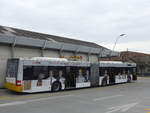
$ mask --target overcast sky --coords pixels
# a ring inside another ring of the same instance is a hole
[[[118,36],[123,33],[127,34],[126,36],[120,37],[114,50],[121,51],[129,50],[132,51],[137,51],[141,52],[150,53],[150,0],[0,0],[0,25],[14,27],[34,31],[56,35],[83,40],[94,42],[98,44],[106,47],[112,49],[115,41]]]

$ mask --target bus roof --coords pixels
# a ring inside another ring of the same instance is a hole
[[[107,66],[112,67],[136,67],[136,63],[125,62],[119,61],[100,61],[99,64],[100,67],[109,67]]]
[[[35,57],[31,58],[20,58],[21,62],[23,62],[23,65],[38,66],[79,66],[77,67],[81,66],[88,67],[90,66],[90,62],[80,61],[68,61],[67,59],[63,58],[56,58],[42,57]]]
[[[67,59],[63,58],[58,58],[44,57],[34,57],[30,58],[19,58],[22,60],[31,60],[44,61],[69,61]]]

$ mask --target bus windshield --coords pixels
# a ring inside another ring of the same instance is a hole
[[[6,77],[14,78],[15,77],[16,78],[17,77],[18,67],[18,59],[9,59],[7,63],[7,72]]]

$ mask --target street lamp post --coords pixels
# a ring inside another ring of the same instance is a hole
[[[110,58],[112,54],[112,53],[115,49],[117,42],[121,37],[126,36],[126,34],[122,34],[118,36],[115,41],[112,51],[110,53]]]

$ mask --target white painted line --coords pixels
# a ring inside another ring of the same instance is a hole
[[[107,99],[115,98],[120,97],[125,95],[112,95],[114,96],[109,96],[98,98],[93,99],[93,101],[99,101]]]
[[[138,102],[134,102],[136,103],[132,103],[119,106],[108,108],[110,110],[104,113],[112,113],[117,111],[124,112],[128,111],[130,109],[140,103]]]
[[[62,96],[57,96],[44,98],[35,99],[22,101],[17,101],[8,103],[0,104],[0,107],[12,106],[17,105],[29,103],[34,102],[47,100],[54,99],[62,98],[66,97],[75,96],[73,95],[64,95]]]
[[[57,96],[44,98],[35,99],[24,101],[27,102],[32,102],[41,101],[53,99],[61,98],[73,96],[75,95],[64,95],[62,96]]]
[[[0,104],[0,107],[11,106],[16,105],[25,104],[27,102],[20,101],[17,101],[8,103]]]

